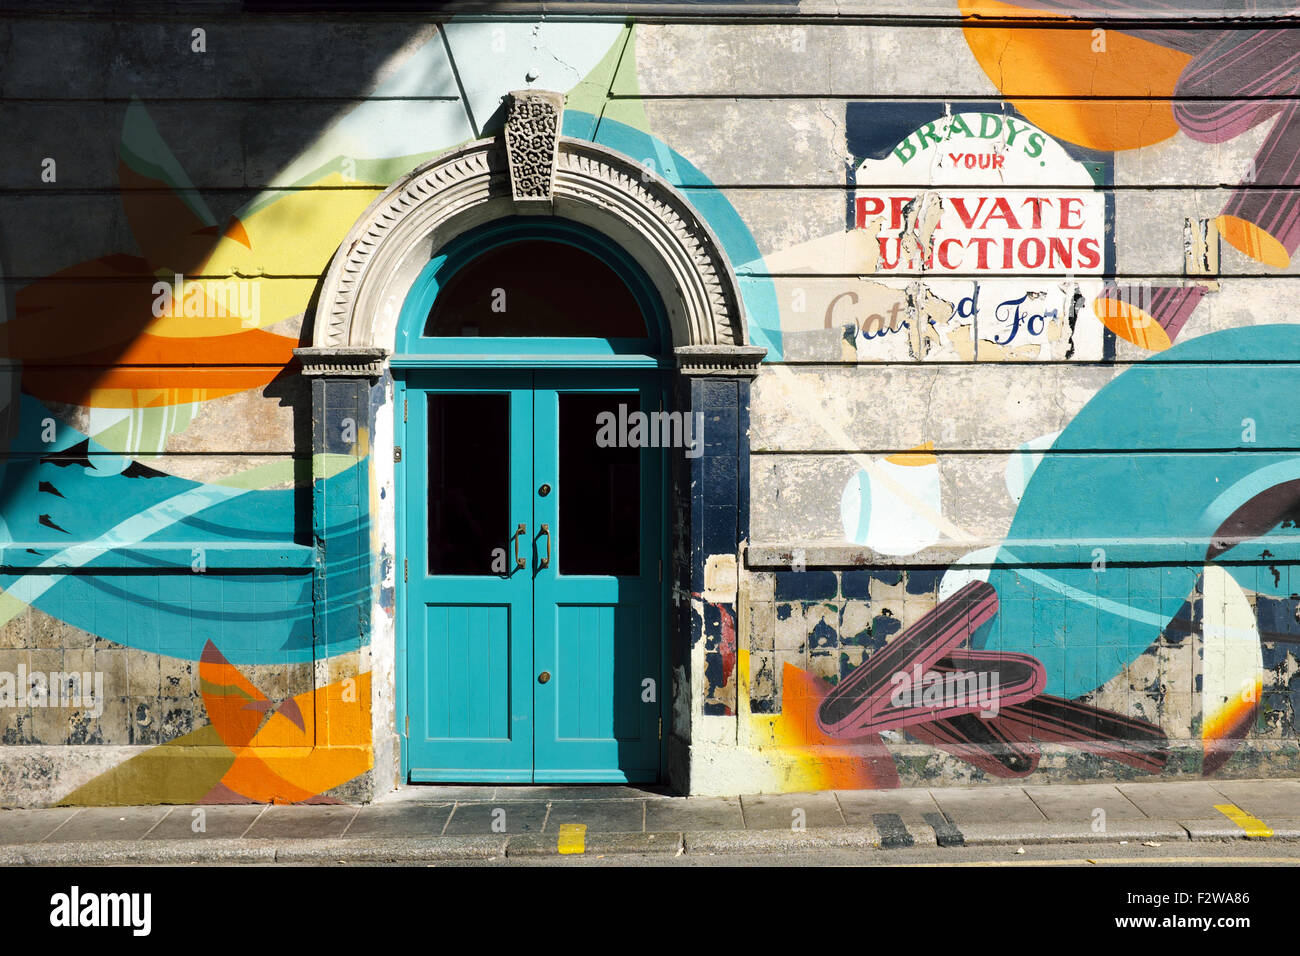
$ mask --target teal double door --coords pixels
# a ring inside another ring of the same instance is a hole
[[[490,372],[409,370],[403,386],[403,461],[399,468],[405,551],[400,600],[404,618],[406,768],[411,781],[655,781],[660,768],[664,659],[665,454],[633,427],[638,416],[663,408],[663,383],[656,372],[494,370]]]

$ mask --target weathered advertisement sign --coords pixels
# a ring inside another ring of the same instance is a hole
[[[854,347],[862,361],[1026,359],[1030,360],[1103,359],[1106,335],[1091,306],[1110,267],[1108,241],[1110,167],[1105,157],[1062,144],[1002,105],[923,104],[883,111],[878,104],[848,104],[847,125],[854,166],[851,171],[849,227],[860,231],[857,247],[865,251],[865,276],[830,300],[824,317],[827,328],[856,326]]]

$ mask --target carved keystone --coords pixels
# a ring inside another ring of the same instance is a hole
[[[549,212],[553,206],[553,191],[563,108],[563,95],[557,92],[536,90],[511,91],[505,127],[505,141],[513,200],[520,211]]]

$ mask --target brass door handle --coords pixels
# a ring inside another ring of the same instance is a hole
[[[526,566],[526,559],[520,554],[519,547],[520,540],[526,533],[526,524],[520,523],[517,528],[514,538],[514,546],[516,562],[516,569],[524,569]]]
[[[539,569],[548,567],[551,559],[551,537],[548,524],[542,524],[540,527],[539,537],[545,534],[546,540],[546,553],[544,558],[539,561],[538,566]]]

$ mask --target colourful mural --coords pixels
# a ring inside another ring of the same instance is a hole
[[[1048,26],[969,27],[964,31],[972,53],[1007,99],[1003,103],[848,104],[845,128],[852,157],[847,231],[769,254],[772,271],[805,269],[820,254],[863,274],[827,301],[826,330],[844,331],[843,362],[1115,360],[1114,336],[1154,354],[1123,369],[1048,435],[1020,435],[1004,476],[1012,507],[1000,544],[975,549],[938,576],[931,567],[876,573],[867,587],[865,571],[776,571],[774,591],[752,599],[754,648],[765,661],[785,659],[785,681],[819,681],[813,713],[828,761],[874,752],[883,732],[895,760],[916,779],[915,744],[939,747],[983,776],[1025,778],[1039,769],[1042,743],[1106,758],[1109,773],[1197,770],[1210,776],[1226,767],[1247,739],[1258,736],[1289,742],[1294,753],[1299,420],[1279,401],[1292,370],[1268,360],[1300,353],[1292,323],[1215,330],[1196,323],[1196,307],[1214,286],[1190,281],[1142,286],[1140,302],[1112,279],[1115,151],[1145,149],[1174,136],[1216,146],[1270,122],[1248,173],[1216,219],[1218,234],[1245,256],[1273,269],[1287,269],[1300,227],[1294,204],[1297,130],[1285,104],[1300,78],[1300,42],[1288,31],[1065,30]],[[975,538],[952,509],[956,430],[933,403],[926,411],[932,438],[914,452],[872,457],[857,450],[863,430],[824,412],[826,398],[778,368],[782,402],[857,469],[843,486],[839,515],[845,540],[873,554],[916,557]],[[786,707],[766,664],[749,663],[751,697],[740,711]],[[772,786],[800,790],[806,776],[789,772],[779,752],[767,763]],[[964,15],[1024,13],[997,2],[961,3]],[[1017,350],[1023,311],[1037,319],[1034,349]],[[1035,192],[1035,174],[1014,161],[1024,154],[1054,168]],[[813,336],[807,318],[791,314],[788,338]],[[1200,743],[1195,761],[1169,737]],[[796,653],[817,676],[795,672],[788,656]],[[752,590],[773,587],[770,573],[754,574]]]
[[[765,40],[710,33],[710,57],[677,59],[706,27],[566,21],[452,22],[419,28],[321,125],[251,132],[235,185],[194,184],[182,161],[186,129],[162,103],[113,97],[113,246],[73,253],[47,242],[43,275],[18,277],[0,332],[0,443],[1,659],[51,673],[105,672],[106,699],[95,719],[11,708],[0,682],[0,741],[11,747],[139,749],[63,770],[48,803],[344,802],[368,795],[377,771],[373,703],[400,679],[372,661],[371,620],[394,617],[398,555],[379,530],[394,508],[377,480],[372,415],[390,382],[360,398],[353,426],[314,445],[310,396],[292,350],[307,343],[320,279],[347,231],[386,187],[429,158],[499,130],[501,97],[522,82],[498,68],[502,49],[519,50],[538,86],[566,93],[562,131],[630,156],[673,184],[703,216],[737,273],[750,343],[768,350],[755,384],[709,384],[732,404],[710,412],[735,435],[731,471],[706,455],[685,505],[704,517],[669,578],[677,621],[668,727],[741,791],[882,788],[944,780],[1232,773],[1270,757],[1294,766],[1300,697],[1299,414],[1288,401],[1300,324],[1274,285],[1233,311],[1213,274],[1127,283],[1120,261],[1117,183],[1139,155],[1154,179],[1172,148],[1186,164],[1239,153],[1251,161],[1206,217],[1242,276],[1289,276],[1300,235],[1296,31],[1123,29],[1055,29],[1056,0],[958,0],[967,20],[1035,13],[1033,25],[950,28],[977,79],[954,99],[904,90],[826,108],[815,69],[775,82]],[[769,149],[798,166],[767,181],[751,170]],[[731,88],[764,119],[754,126],[717,91]],[[783,127],[783,102],[802,96],[818,102]],[[260,135],[293,139],[292,149],[256,154]],[[805,144],[829,128],[835,140],[830,160]],[[753,545],[781,554],[747,566]]]
[[[344,111],[233,213],[217,217],[171,148],[150,107],[138,98],[125,107],[117,150],[117,194],[132,247],[66,266],[18,288],[0,340],[15,376],[4,438],[9,450],[0,479],[0,541],[13,573],[0,575],[0,627],[15,635],[61,627],[87,647],[96,668],[111,661],[106,717],[74,714],[69,727],[16,712],[4,743],[156,745],[60,796],[63,803],[244,802],[329,802],[355,795],[347,786],[372,768],[370,671],[366,667],[372,582],[391,575],[392,561],[370,524],[377,507],[367,409],[344,438],[326,436],[326,450],[303,457],[306,396],[291,350],[303,343],[317,282],[346,232],[383,188],[425,160],[497,129],[501,99],[514,84],[488,65],[502,49],[527,49],[563,65],[549,83],[567,92],[564,134],[594,139],[630,155],[659,157],[668,176],[708,188],[708,178],[649,132],[638,109],[604,109],[616,66],[634,64],[630,28],[618,24],[450,22],[394,54],[378,83]],[[695,196],[732,259],[751,260],[760,254],[747,227],[723,195]],[[754,335],[779,355],[780,329],[770,281],[745,289]],[[328,505],[329,553],[312,547],[311,492]],[[393,616],[391,586],[379,592],[383,613]],[[313,591],[330,595],[326,608],[313,601]]]
[[[1204,144],[1223,144],[1269,121],[1270,129],[1214,223],[1222,239],[1246,256],[1277,269],[1286,268],[1300,242],[1300,213],[1296,187],[1300,185],[1300,130],[1292,97],[1300,85],[1300,41],[1288,30],[1256,29],[1108,28],[1100,46],[1092,31],[1060,29],[1049,25],[998,29],[966,28],[965,36],[982,69],[1015,106],[1053,135],[1081,146],[1110,151],[1137,149],[1181,134]],[[1176,339],[1204,291],[1184,286],[1167,286],[1140,302],[1120,291],[1110,291],[1096,305],[1108,327],[1127,340],[1152,351],[1166,348]],[[1013,16],[1031,12],[1064,19],[1066,5],[1046,0],[1011,5],[992,0],[961,0],[958,5],[964,16]],[[1071,15],[1090,5],[1069,4]],[[1097,13],[1116,9],[1109,5],[1094,5]]]

